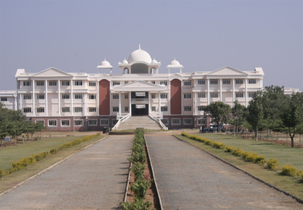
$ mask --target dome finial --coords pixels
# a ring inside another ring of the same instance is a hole
[[[140,42],[139,44],[139,49],[141,49]]]

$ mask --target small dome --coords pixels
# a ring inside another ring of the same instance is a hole
[[[140,45],[139,44],[139,49],[134,51],[134,52],[131,53],[128,59],[128,63],[130,64],[136,62],[142,62],[151,63],[152,60],[150,54],[145,51],[141,49]]]
[[[175,58],[171,63],[170,65],[180,65],[180,64]]]
[[[101,66],[111,66],[111,65],[108,61],[107,62],[105,58],[104,61],[101,62]]]
[[[122,62],[124,64],[128,64],[128,62],[125,58]]]
[[[156,58],[154,58],[151,63],[158,63],[157,59],[156,61],[155,59]]]

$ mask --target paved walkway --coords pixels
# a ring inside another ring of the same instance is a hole
[[[146,135],[146,137],[158,186],[164,209],[167,210],[216,209],[303,209],[303,205],[267,186],[213,157],[199,149],[184,142],[178,140],[172,136],[160,136]]]
[[[0,197],[0,210],[11,209],[89,209],[118,209],[120,203],[123,199],[127,179],[129,164],[127,160],[131,155],[131,149],[134,136],[110,136],[106,139],[101,141],[89,148],[76,154],[61,164],[41,175],[35,178],[7,194]]]

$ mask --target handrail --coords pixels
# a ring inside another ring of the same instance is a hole
[[[114,127],[113,126],[112,130],[115,130],[119,127],[120,123],[126,121],[131,115],[129,112],[128,114],[124,116],[119,119],[118,120]],[[118,116],[117,117],[118,119]]]
[[[168,129],[163,123],[160,118],[161,117],[158,118],[149,113],[149,117],[155,121],[159,124],[162,130],[168,130]]]

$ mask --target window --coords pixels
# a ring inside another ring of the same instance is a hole
[[[168,111],[168,107],[166,106],[161,106],[161,112],[165,112]]]
[[[31,86],[31,81],[23,81],[23,86]]]
[[[94,81],[89,81],[89,86],[96,86],[96,82]]]
[[[62,107],[62,112],[70,112],[70,107]]]
[[[89,112],[96,112],[96,107],[89,107]]]
[[[191,93],[185,93],[184,96],[184,98],[189,99],[191,98]]]
[[[90,96],[89,94],[89,99],[96,99],[96,94],[91,94]]]
[[[61,120],[61,126],[64,127],[69,127],[70,125],[70,120]]]
[[[69,99],[70,97],[70,95],[68,94],[62,94],[62,99]]]
[[[28,100],[31,99],[31,95],[29,94],[25,94],[23,97],[24,100]]]
[[[62,83],[62,86],[69,86],[70,85],[69,81],[62,81],[61,85]]]
[[[180,122],[180,118],[172,118],[171,123],[173,125],[180,125],[181,123]]]
[[[74,82],[75,86],[82,86],[82,81],[80,80],[78,80]]]
[[[30,113],[31,112],[31,108],[24,108],[23,111],[25,113]]]
[[[44,120],[43,120],[35,120],[35,123],[42,123],[44,126],[45,122]]]
[[[7,101],[7,97],[1,97],[1,101]]]
[[[251,92],[247,94],[249,95],[248,96],[251,98],[255,95],[253,94],[255,93]]]
[[[249,79],[249,84],[256,84],[256,79]]]
[[[37,81],[36,84],[38,86],[44,86],[44,81]]]
[[[125,107],[125,112],[129,112],[129,107]]]
[[[161,120],[164,125],[168,125],[169,124],[169,120],[166,118],[165,118]]]
[[[107,119],[101,119],[100,122],[101,127],[102,126],[107,125],[109,125],[109,120]]]
[[[97,126],[97,120],[95,119],[93,120],[88,120],[88,125],[91,126]]]
[[[198,118],[197,120],[197,124],[200,125],[205,125],[206,123],[206,119]]]
[[[211,93],[210,96],[210,98],[218,98],[218,93]]]
[[[75,99],[82,99],[82,94],[75,94]]]
[[[37,94],[37,99],[39,100],[40,99],[44,99],[44,94]]]
[[[126,92],[124,95],[125,100],[126,99],[130,98],[129,97],[129,96]]]
[[[113,99],[119,99],[119,94],[113,94]]]
[[[152,93],[151,96],[152,99],[155,99],[155,93]]]
[[[236,79],[236,84],[243,84],[243,79]]]
[[[82,112],[82,107],[75,107],[75,112]]]
[[[161,93],[160,96],[161,99],[167,99],[167,94],[165,93]]]
[[[198,93],[198,98],[205,98],[205,93]]]
[[[218,80],[210,80],[210,84],[215,85],[219,84],[218,83]]]
[[[230,84],[230,79],[223,79],[223,84]]]
[[[236,98],[243,98],[243,93],[236,93]]]
[[[150,107],[153,109],[151,110],[155,112],[156,111],[156,107],[154,106]]]
[[[183,120],[183,124],[186,125],[192,125],[192,119],[190,118],[184,118]]]
[[[155,84],[155,81],[151,81],[152,84]]]
[[[124,81],[124,84],[128,84],[128,81]]]
[[[203,111],[203,106],[198,106],[198,111]]]
[[[57,81],[49,81],[49,86],[57,86]]]
[[[119,112],[119,107],[113,107],[113,112]]]
[[[74,120],[74,125],[78,127],[83,126],[83,120]]]
[[[39,107],[41,108],[37,108],[37,113],[44,113],[44,107]]]
[[[184,111],[191,111],[192,109],[192,107],[190,106],[184,106]]]
[[[205,85],[205,80],[198,80],[198,85]]]
[[[189,80],[185,81],[184,82],[184,86],[191,86],[191,81],[187,81]]]
[[[120,85],[120,81],[113,81],[113,86]]]
[[[48,126],[51,127],[56,127],[57,125],[57,120],[49,120],[48,122]]]
[[[163,85],[167,86],[167,81],[160,81],[160,85]]]

